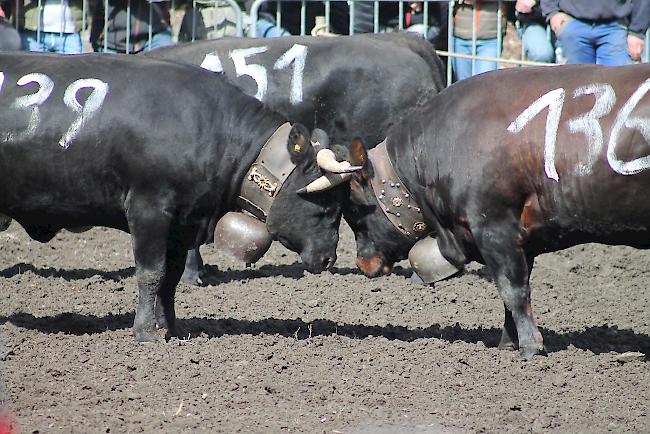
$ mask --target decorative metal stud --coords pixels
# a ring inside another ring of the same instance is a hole
[[[410,196],[408,193],[404,193],[404,196],[407,198],[411,197]]]
[[[413,226],[413,230],[419,232],[421,232],[425,230],[426,228],[426,224],[423,222],[416,222]]]
[[[386,182],[385,178],[384,180],[383,178],[381,181],[382,184],[385,184]]]
[[[394,197],[392,200],[392,202],[393,206],[397,207],[401,207],[403,203],[401,198],[397,197]]]
[[[396,215],[398,218],[401,217],[401,214],[398,212],[397,211]]]

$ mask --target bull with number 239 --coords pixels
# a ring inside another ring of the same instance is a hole
[[[194,66],[137,57],[92,55],[70,56],[18,53],[0,53],[0,212],[19,222],[33,239],[47,243],[62,227],[107,226],[131,233],[139,294],[133,330],[137,341],[158,340],[158,329],[166,329],[168,336],[176,334],[174,305],[175,289],[182,274],[187,253],[197,238],[204,237],[210,221],[245,202],[264,214],[269,235],[300,254],[309,269],[318,272],[334,263],[341,212],[341,187],[335,186],[350,177],[350,163],[336,161],[331,150],[313,148],[308,130],[300,124],[289,125],[283,117],[263,107],[261,103],[207,71]],[[318,194],[297,193],[307,185]],[[183,83],[182,93],[167,83]]]
[[[544,351],[543,340],[533,316],[529,278],[536,255],[590,242],[648,248],[650,241],[650,65],[611,67],[578,65],[549,68],[515,69],[490,73],[459,82],[432,98],[414,115],[392,128],[385,143],[367,153],[359,141],[350,148],[350,161],[365,168],[352,179],[350,200],[343,211],[358,240],[358,266],[370,277],[389,271],[393,262],[407,255],[429,283],[451,276],[472,260],[488,264],[505,305],[505,322],[499,348],[517,348],[525,359]]]

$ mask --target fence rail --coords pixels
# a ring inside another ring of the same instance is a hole
[[[249,13],[243,12],[237,0],[189,0],[184,4],[177,0],[169,2],[151,3],[144,0],[126,0],[126,15],[132,16],[134,4],[139,8],[146,3],[149,8],[149,23],[153,22],[152,11],[154,4],[167,4],[171,6],[171,15],[176,18],[181,11],[178,7],[191,4],[193,8],[191,40],[195,40],[197,22],[196,18],[198,10],[203,7],[226,5],[234,12],[234,35],[255,37],[259,36],[256,24],[262,19],[261,8],[265,5],[273,5],[275,21],[272,25],[279,31],[287,20],[282,9],[294,8],[299,3],[299,22],[297,26],[299,35],[311,34],[312,30],[307,18],[307,9],[312,4],[322,8],[323,21],[317,27],[326,34],[332,34],[332,6],[337,3],[347,5],[349,25],[346,33],[355,34],[360,21],[359,14],[366,14],[362,17],[368,22],[369,5],[372,9],[372,32],[376,33],[381,32],[406,30],[405,21],[408,5],[413,2],[398,0],[253,0]],[[455,52],[453,43],[454,31],[454,12],[457,2],[453,0],[421,0],[422,22],[416,30],[425,37],[431,28],[430,18],[431,4],[437,4],[437,11],[447,9],[446,24],[443,17],[439,17],[440,22],[436,23],[441,29],[445,23],[447,30],[447,50],[437,50],[439,55],[452,59],[456,58],[472,60],[472,74],[477,61],[495,62],[499,68],[502,64],[525,66],[545,64],[525,59],[525,47],[522,47],[520,59],[505,58],[501,55],[503,46],[503,6],[509,3],[511,7],[515,0],[497,0],[497,34],[498,57],[477,56],[477,9],[473,6],[472,19],[472,51],[470,55]],[[81,0],[82,14],[82,28],[80,32],[85,43],[84,52],[91,49],[87,42],[91,33],[88,29],[88,20],[94,8],[89,7],[90,2],[100,2],[104,4],[103,29],[103,51],[107,50],[109,13],[109,0]],[[43,14],[46,4],[53,4],[48,0],[15,0],[13,11],[15,26],[20,28],[20,20],[15,18],[26,10],[24,4],[36,5],[38,16],[37,38],[40,40],[43,24]],[[387,4],[391,4],[394,10],[396,5],[397,13],[392,26],[384,24],[386,20],[381,20],[381,8]],[[130,18],[126,23],[126,45],[128,53],[134,26]],[[643,61],[647,63],[650,59],[650,44],[645,43]],[[450,84],[452,76],[452,62],[448,62],[447,77]],[[60,7],[65,6],[79,0],[60,0]],[[150,45],[153,37],[152,26],[148,26],[148,42]],[[551,39],[551,31],[547,28],[547,39]],[[63,30],[58,35],[63,36]],[[649,30],[645,36],[650,36]]]

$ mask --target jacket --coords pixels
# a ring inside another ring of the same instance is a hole
[[[149,38],[150,16],[149,8],[151,7],[151,31],[152,35],[168,30],[170,21],[168,8],[169,3],[163,1],[131,0],[130,9],[130,17],[127,16],[127,0],[108,0],[107,27],[106,31],[107,35],[106,47],[119,52],[126,52],[127,46],[127,21],[129,32],[129,53],[137,53],[144,49]],[[101,49],[104,45],[104,0],[99,0],[93,7],[93,19],[90,40],[95,50]]]
[[[39,20],[40,16],[38,0],[24,0],[24,2],[16,1],[16,10],[14,14],[14,24],[17,20],[18,28],[33,31],[37,31],[39,26]],[[68,5],[71,11],[75,27],[75,32],[81,32],[83,24],[83,0],[68,0]],[[88,19],[86,22],[86,28],[88,25]]]
[[[473,19],[473,9],[476,8],[476,35],[477,39],[493,39],[497,37],[498,27],[497,12],[498,14],[498,2],[475,0],[475,6],[463,3],[454,5],[454,36],[465,39],[472,39],[473,33],[472,29]],[[505,2],[503,2],[502,12],[501,33],[505,35],[506,29],[506,23]]]
[[[592,22],[623,21],[627,26],[629,32],[643,38],[647,29],[650,25],[650,0],[541,0],[542,11],[548,21],[559,12],[563,12],[581,21]]]

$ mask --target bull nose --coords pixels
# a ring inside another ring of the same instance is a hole
[[[332,267],[336,261],[337,258],[335,254],[332,256],[324,256],[317,260],[310,263],[307,268],[311,273],[318,274]]]
[[[379,255],[375,255],[368,259],[363,257],[357,257],[356,264],[361,271],[368,277],[372,278],[377,277],[383,275],[387,275],[391,273],[392,269],[392,265],[388,263]]]

